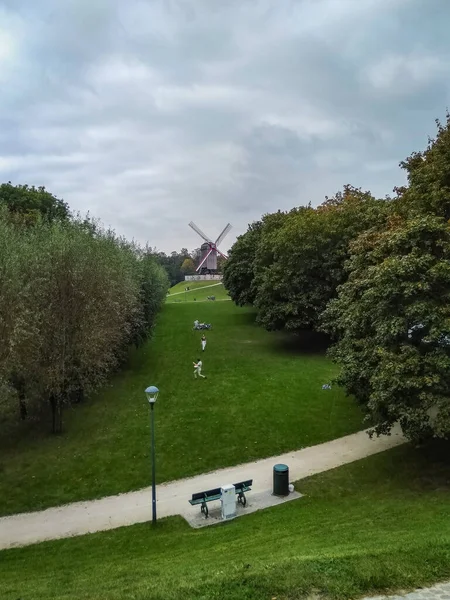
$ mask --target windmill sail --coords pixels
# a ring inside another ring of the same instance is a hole
[[[209,273],[217,271],[217,258],[218,254],[227,260],[227,256],[220,251],[217,247],[223,240],[231,228],[231,224],[229,222],[220,234],[214,243],[196,224],[191,221],[189,225],[204,241],[201,247],[201,257],[200,262],[196,270],[201,273]]]

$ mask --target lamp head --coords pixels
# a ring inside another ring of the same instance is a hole
[[[149,386],[145,391],[148,401],[151,405],[155,403],[159,393],[159,389],[155,386]]]

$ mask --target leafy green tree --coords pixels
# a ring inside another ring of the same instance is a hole
[[[143,256],[139,249],[98,226],[91,228],[84,221],[52,222],[38,220],[32,228],[17,227],[10,219],[4,206],[0,213],[0,333],[3,337],[0,352],[0,380],[15,388],[19,401],[20,415],[25,416],[30,405],[50,406],[53,432],[61,431],[63,407],[97,388],[123,359],[129,344],[141,341],[151,332],[157,312],[164,300],[168,284],[166,273],[152,256]]]
[[[336,194],[317,209],[303,207],[290,212],[269,232],[264,231],[258,250],[258,262],[263,264],[257,283],[257,292],[255,304],[258,310],[258,322],[268,330],[283,329],[294,331],[317,328],[320,315],[330,299],[336,295],[336,288],[346,277],[344,264],[349,255],[349,242],[361,232],[376,224],[384,221],[390,207],[389,201],[377,200],[368,193],[347,185],[342,193]]]
[[[173,251],[169,256],[163,252],[159,252],[153,249],[152,253],[155,257],[160,265],[165,269],[171,286],[173,286],[184,280],[185,274],[181,268],[182,265],[187,258],[192,258],[186,248],[182,248],[180,252]]]
[[[185,275],[190,275],[195,273],[196,268],[193,259],[190,257],[186,257],[188,258],[185,258],[180,268],[182,273]]]
[[[145,252],[137,263],[137,274],[140,290],[139,295],[141,311],[141,317],[135,320],[133,330],[132,341],[135,345],[139,345],[143,343],[151,333],[155,323],[157,315],[166,297],[169,286],[169,280],[166,272],[158,263],[154,256]]]
[[[342,369],[338,381],[366,407],[376,433],[387,433],[398,420],[406,435],[413,439],[421,439],[430,436],[445,437],[450,434],[450,229],[443,218],[432,215],[417,215],[407,219],[395,215],[390,218],[387,229],[365,232],[351,244],[352,255],[347,266],[349,273],[348,279],[339,289],[338,298],[332,299],[323,315],[323,328],[338,340],[329,352]]]
[[[450,218],[450,113],[446,114],[446,123],[442,124],[437,119],[437,135],[435,139],[430,138],[427,148],[422,152],[415,152],[399,165],[407,172],[408,182],[407,186],[396,188],[398,195],[397,210],[403,214],[414,213],[424,214],[428,213],[443,217],[447,222]]]
[[[223,283],[231,298],[239,307],[248,304],[253,304],[255,295],[254,280],[254,262],[261,235],[262,227],[262,222],[258,221],[249,225],[246,233],[239,236],[229,252],[229,256],[223,267]]]
[[[62,200],[58,198],[49,192],[42,186],[37,188],[33,186],[23,185],[14,186],[9,182],[0,185],[0,204],[4,204],[8,209],[16,222],[24,224],[34,224],[37,220],[41,218],[48,222],[59,220],[64,221],[68,220],[70,216],[68,205]]]

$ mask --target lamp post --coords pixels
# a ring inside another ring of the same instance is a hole
[[[149,386],[145,391],[151,410],[151,424],[152,466],[152,521],[154,525],[156,522],[156,489],[155,466],[155,446],[154,423],[154,406],[159,393],[158,387],[153,386]]]

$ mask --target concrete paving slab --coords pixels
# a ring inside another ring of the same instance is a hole
[[[237,503],[236,518],[241,517],[263,509],[280,505],[304,497],[301,493],[295,491],[284,497],[275,496],[268,490],[253,494],[250,492],[246,493],[247,503],[246,508]],[[213,503],[209,503],[209,515],[206,519],[201,512],[198,505],[196,514],[191,511],[182,514],[183,518],[194,528],[200,528],[221,523],[231,522],[236,519],[231,519],[225,522],[221,516],[221,505],[219,501]]]

